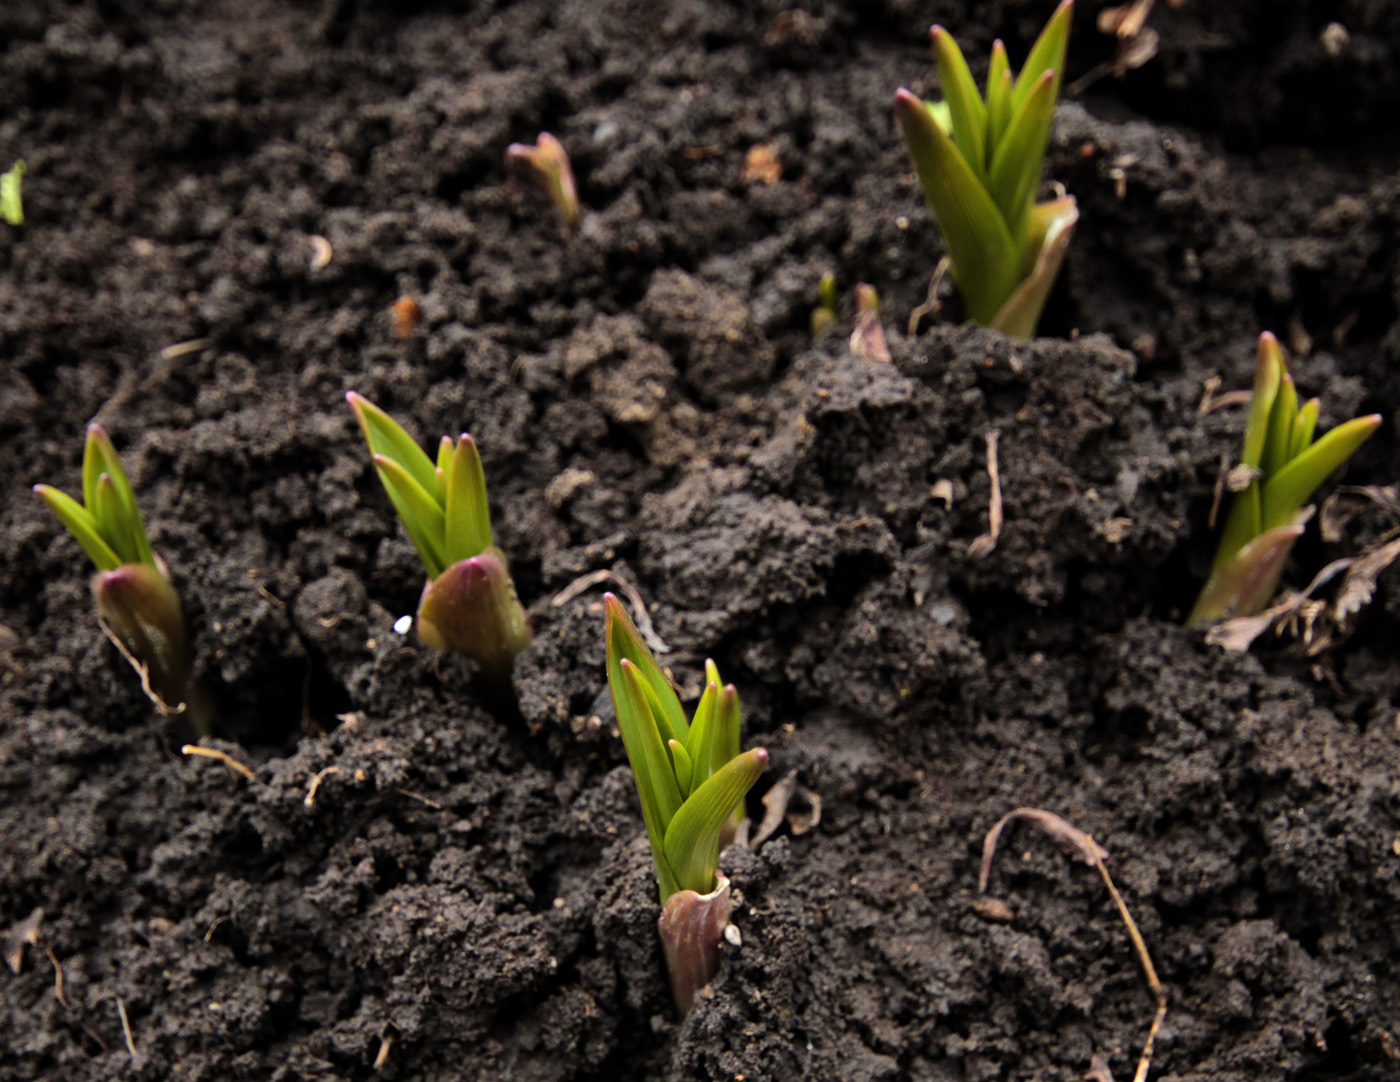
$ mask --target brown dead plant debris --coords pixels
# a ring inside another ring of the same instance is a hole
[[[1165,991],[1157,975],[1145,942],[1122,897],[1109,874],[1106,864],[1109,854],[1090,836],[1054,813],[1042,809],[1023,807],[1009,812],[994,825],[985,837],[979,874],[978,893],[985,893],[998,841],[1003,830],[1011,822],[1024,820],[1052,839],[1069,855],[1095,868],[1099,873],[1124,923],[1149,987],[1156,1001],[1156,1008],[1134,1077],[1134,1082],[1145,1082],[1151,1065],[1154,1043],[1166,1013],[1167,1003]],[[1089,1077],[1111,1077],[1104,1062],[1096,1057]]]

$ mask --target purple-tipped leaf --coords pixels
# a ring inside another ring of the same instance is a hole
[[[513,143],[508,146],[506,155],[508,164],[524,164],[531,168],[555,205],[566,228],[571,231],[577,228],[580,217],[580,208],[574,176],[567,153],[559,140],[549,133],[543,132],[538,136],[536,145]]]
[[[931,213],[943,235],[950,262],[950,272],[964,300],[970,319],[987,326],[1017,283],[1019,253],[998,208],[958,148],[935,122],[925,104],[908,90],[900,89],[895,96],[895,113]]]
[[[688,745],[689,726],[678,697],[620,601],[610,593],[605,595],[607,647],[610,681],[614,673],[614,659],[626,659],[635,667],[645,689],[648,703],[655,715],[658,728],[664,740],[674,739]]]
[[[1012,111],[1018,109],[1031,91],[1033,85],[1046,71],[1054,73],[1051,97],[1057,101],[1064,68],[1073,11],[1073,0],[1063,0],[1043,29],[1033,46],[1016,80],[1012,93]]]
[[[1011,117],[1011,93],[1013,82],[1006,50],[1002,41],[998,39],[993,44],[987,80],[986,106],[988,126],[987,145],[994,148],[1003,136]]]
[[[1036,81],[1030,93],[1013,114],[1004,136],[994,148],[989,172],[988,191],[1004,219],[1013,241],[1019,244],[1027,229],[1031,206],[1040,183],[1040,176],[1055,105],[1053,72],[1046,72]]]
[[[672,817],[665,834],[665,858],[680,888],[705,892],[713,888],[722,829],[747,792],[767,767],[768,752],[760,747],[742,754],[727,763],[701,784]]]
[[[191,658],[178,596],[163,573],[153,564],[127,563],[113,570],[97,572],[90,582],[102,628],[140,675],[144,690],[163,713],[174,714],[184,710],[191,668]]]
[[[960,47],[943,27],[935,25],[931,30],[931,40],[945,100],[948,106],[953,140],[980,181],[987,182],[987,116],[986,109]]]

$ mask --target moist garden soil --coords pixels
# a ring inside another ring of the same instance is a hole
[[[1400,384],[1400,8],[1383,0],[1157,4],[1158,54],[1122,79],[1104,78],[1061,105],[1047,173],[1080,201],[1079,234],[1035,342],[956,325],[957,300],[907,333],[942,251],[890,118],[894,88],[935,91],[928,24],[952,27],[980,72],[996,35],[1020,62],[1050,3],[850,2],[197,3],[45,0],[0,11],[0,169],[25,158],[26,224],[0,228],[0,923],[14,967],[0,970],[0,1079],[36,1079],[1071,1080],[1102,1056],[1118,1079],[1130,1077],[1155,1004],[1099,875],[1023,825],[1009,828],[985,899],[975,889],[983,835],[1018,805],[1054,810],[1101,842],[1169,996],[1152,1070],[1161,1080],[1400,1078],[1400,583],[1387,571],[1351,636],[1312,656],[1289,635],[1228,654],[1180,625],[1212,555],[1211,502],[1244,423],[1239,405],[1200,413],[1204,385],[1247,389],[1257,334],[1276,330],[1328,424],[1378,409],[1386,423],[1348,468],[1348,485],[1394,485]],[[741,689],[748,742],[770,748],[771,768],[750,802],[792,774],[795,817],[755,852],[731,849],[723,863],[743,898],[718,980],[682,1023],[667,1001],[645,835],[604,683],[601,586],[555,605],[560,590],[600,569],[639,589],[679,688],[695,697],[706,655]],[[514,705],[477,694],[468,661],[427,651],[394,625],[416,606],[423,572],[372,471],[343,395],[356,389],[428,440],[469,429],[482,445],[497,529],[537,634],[516,668]],[[184,601],[217,747],[254,772],[180,754],[191,723],[157,717],[93,618],[84,556],[27,490],[37,480],[76,490],[85,424],[111,431]],[[569,238],[526,178],[506,175],[505,145],[556,133],[572,156],[586,212]],[[1300,543],[1284,581],[1301,588],[1327,560],[1360,552],[1396,525],[1385,504],[1363,499],[1339,536]],[[881,291],[891,364],[852,355],[850,289],[863,280]],[[1114,56],[1090,0],[1075,13],[1070,80]],[[842,324],[814,343],[807,326],[819,276],[830,269],[843,290]],[[413,296],[422,319],[400,338],[389,307]],[[1004,523],[991,545],[993,442]]]

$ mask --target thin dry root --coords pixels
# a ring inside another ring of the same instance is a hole
[[[217,749],[188,744],[181,747],[182,754],[202,757],[216,760],[222,762],[245,778],[251,779],[254,775],[253,770],[227,753]]]
[[[1003,829],[1010,821],[1023,820],[1029,822],[1058,843],[1071,855],[1097,869],[1124,923],[1149,987],[1156,1001],[1156,1008],[1134,1077],[1134,1082],[1146,1082],[1155,1042],[1167,1009],[1166,994],[1153,965],[1146,944],[1121,895],[1113,882],[1105,862],[1109,855],[1091,836],[1075,827],[1059,816],[1041,809],[1019,808],[1005,816],[989,831],[984,841],[982,862],[979,877],[979,893],[985,892],[997,843]],[[1107,1065],[1096,1058],[1090,1077],[1108,1076]]]
[[[1003,503],[999,472],[998,450],[999,432],[993,428],[986,433],[986,447],[987,469],[991,489],[988,514],[988,531],[974,540],[969,547],[969,555],[975,558],[981,558],[991,553],[996,547],[1003,524]]]

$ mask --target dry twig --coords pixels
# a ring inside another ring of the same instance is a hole
[[[1108,854],[1093,838],[1054,813],[1034,808],[1017,808],[996,823],[984,839],[982,860],[979,875],[979,893],[985,892],[1000,834],[1007,824],[1016,820],[1025,820],[1054,840],[1070,855],[1098,870],[1126,928],[1151,991],[1156,1001],[1156,1008],[1134,1077],[1134,1082],[1145,1082],[1150,1068],[1154,1044],[1166,1012],[1167,1002],[1165,991],[1158,977],[1143,938],[1125,903],[1112,880],[1106,865]],[[1097,1061],[1091,1068],[1091,1072],[1099,1072]],[[1103,1064],[1103,1074],[1108,1068]]]
[[[253,770],[227,753],[218,749],[188,744],[181,747],[182,754],[212,759],[222,762],[231,769],[240,774],[245,778],[250,779],[255,775]]]
[[[975,558],[981,558],[991,553],[996,547],[1003,524],[1003,504],[999,472],[998,451],[999,431],[992,429],[985,434],[987,470],[991,491],[989,500],[988,519],[988,531],[973,540],[969,548],[969,555]]]
[[[550,604],[554,607],[560,607],[573,600],[592,587],[605,583],[613,585],[626,596],[633,611],[634,622],[649,648],[655,653],[670,653],[670,648],[656,633],[641,595],[635,586],[607,568],[583,575],[571,583],[553,597]]]

